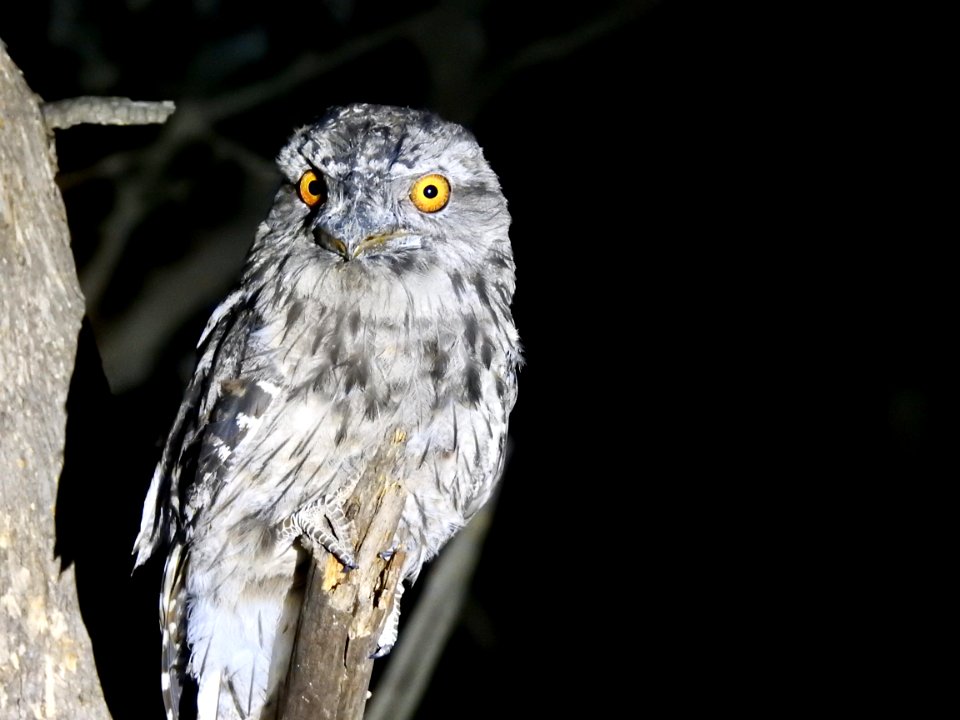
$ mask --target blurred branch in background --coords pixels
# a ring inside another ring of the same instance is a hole
[[[173,334],[196,315],[202,315],[230,288],[279,179],[269,156],[294,126],[322,113],[328,105],[347,100],[381,101],[355,88],[343,93],[340,75],[359,62],[401,46],[420,62],[409,69],[424,68],[426,76],[408,75],[390,66],[393,81],[409,88],[397,96],[422,97],[420,103],[450,119],[470,125],[512,74],[571,54],[587,44],[596,42],[654,6],[657,0],[633,0],[602,4],[574,26],[519,43],[505,52],[491,45],[492,4],[475,0],[445,0],[430,9],[331,43],[319,40],[329,28],[318,28],[316,39],[271,72],[224,88],[224,74],[245,72],[258,64],[272,67],[270,39],[262,41],[245,26],[214,44],[216,51],[196,54],[181,85],[185,94],[178,98],[179,111],[150,145],[112,154],[64,175],[61,182],[66,189],[98,179],[110,180],[116,192],[111,209],[102,220],[94,251],[79,273],[108,376],[116,393],[142,385]],[[138,254],[168,253],[171,243],[186,250],[172,262],[153,264],[133,294],[119,302],[112,291],[119,282],[134,282],[125,269]],[[226,189],[204,186],[210,169],[183,167],[196,157],[207,166],[228,164],[238,168],[237,180]],[[261,134],[252,144],[237,136],[238,123],[258,126],[257,117],[269,116],[275,132],[272,142]],[[234,210],[212,222],[203,216],[209,209],[198,198],[221,199]],[[151,228],[151,224],[172,227],[178,238]],[[287,118],[278,115],[293,99],[296,106]],[[168,216],[163,224],[154,222],[158,212]],[[326,94],[319,83],[333,79]],[[168,213],[180,213],[173,224]],[[195,205],[188,214],[183,205]]]

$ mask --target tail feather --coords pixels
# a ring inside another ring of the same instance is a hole
[[[184,671],[187,655],[186,626],[186,594],[184,581],[187,563],[183,546],[180,542],[176,542],[171,548],[166,561],[160,603],[160,616],[162,635],[162,661],[161,686],[168,720],[177,720],[179,716],[180,699],[183,687]]]
[[[162,691],[168,720],[270,720],[276,716],[278,699],[287,671],[302,602],[305,552],[293,546],[280,553],[266,575],[262,563],[213,563],[208,567],[201,555],[178,541],[171,547],[165,568],[160,606],[163,641]]]
[[[223,680],[220,672],[209,672],[201,676],[200,688],[197,699],[197,720],[244,720],[239,714],[231,713],[231,709],[228,703],[221,703],[222,699]]]
[[[184,615],[180,626],[187,629],[178,635],[180,649],[165,654],[165,661],[181,670],[180,679],[188,690],[196,678],[196,699],[185,689],[179,697],[173,682],[174,673],[170,673],[170,693],[164,697],[174,707],[182,703],[184,720],[189,709],[196,707],[196,720],[271,720],[275,717],[281,684],[285,678],[302,601],[303,584],[297,569],[299,549],[289,548],[278,555],[270,573],[263,574],[263,561],[250,572],[251,563],[222,563],[196,577],[201,559],[195,552],[178,550],[182,575],[168,572],[172,590],[189,595],[189,608],[182,601],[174,604],[173,609],[179,606]],[[187,566],[182,557],[189,557],[189,576],[183,569]],[[175,712],[170,718],[178,720]]]

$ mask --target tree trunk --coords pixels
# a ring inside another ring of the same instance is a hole
[[[76,274],[63,202],[54,180],[56,165],[52,142],[40,110],[40,100],[29,89],[0,42],[0,559],[0,718],[65,718],[84,720],[109,717],[100,688],[90,642],[79,612],[72,568],[61,573],[54,556],[55,535],[54,510],[58,478],[62,468],[67,396],[84,305]]]

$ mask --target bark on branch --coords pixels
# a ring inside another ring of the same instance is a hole
[[[135,101],[121,97],[106,97],[82,96],[58,101],[44,103],[41,108],[44,120],[50,129],[63,129],[82,124],[113,125],[163,124],[176,109],[172,101]]]
[[[358,720],[362,718],[378,639],[391,609],[406,558],[401,537],[398,548],[392,546],[407,493],[393,473],[398,455],[402,452],[405,438],[399,430],[393,440],[374,460],[364,473],[347,504],[346,513],[354,524],[358,540],[356,554],[358,568],[348,571],[331,555],[321,548],[312,560],[287,685],[285,701],[281,705],[282,720]]]
[[[62,466],[66,400],[84,306],[76,274],[62,199],[54,181],[56,167],[39,103],[0,43],[0,379],[0,627],[0,718],[108,718],[88,637],[79,613],[72,567],[62,574],[53,552],[55,541],[54,509],[57,482]]]

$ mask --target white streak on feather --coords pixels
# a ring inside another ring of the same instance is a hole
[[[244,413],[238,413],[236,419],[236,424],[240,430],[249,430],[255,432],[261,423],[261,419],[256,417],[251,416]]]
[[[230,312],[243,295],[243,291],[237,290],[230,294],[214,311],[207,323],[196,346],[199,347],[204,343],[211,332],[225,315]]]
[[[273,398],[277,396],[280,391],[280,387],[273,383],[264,380],[260,380],[255,384],[262,390],[267,393]]]

